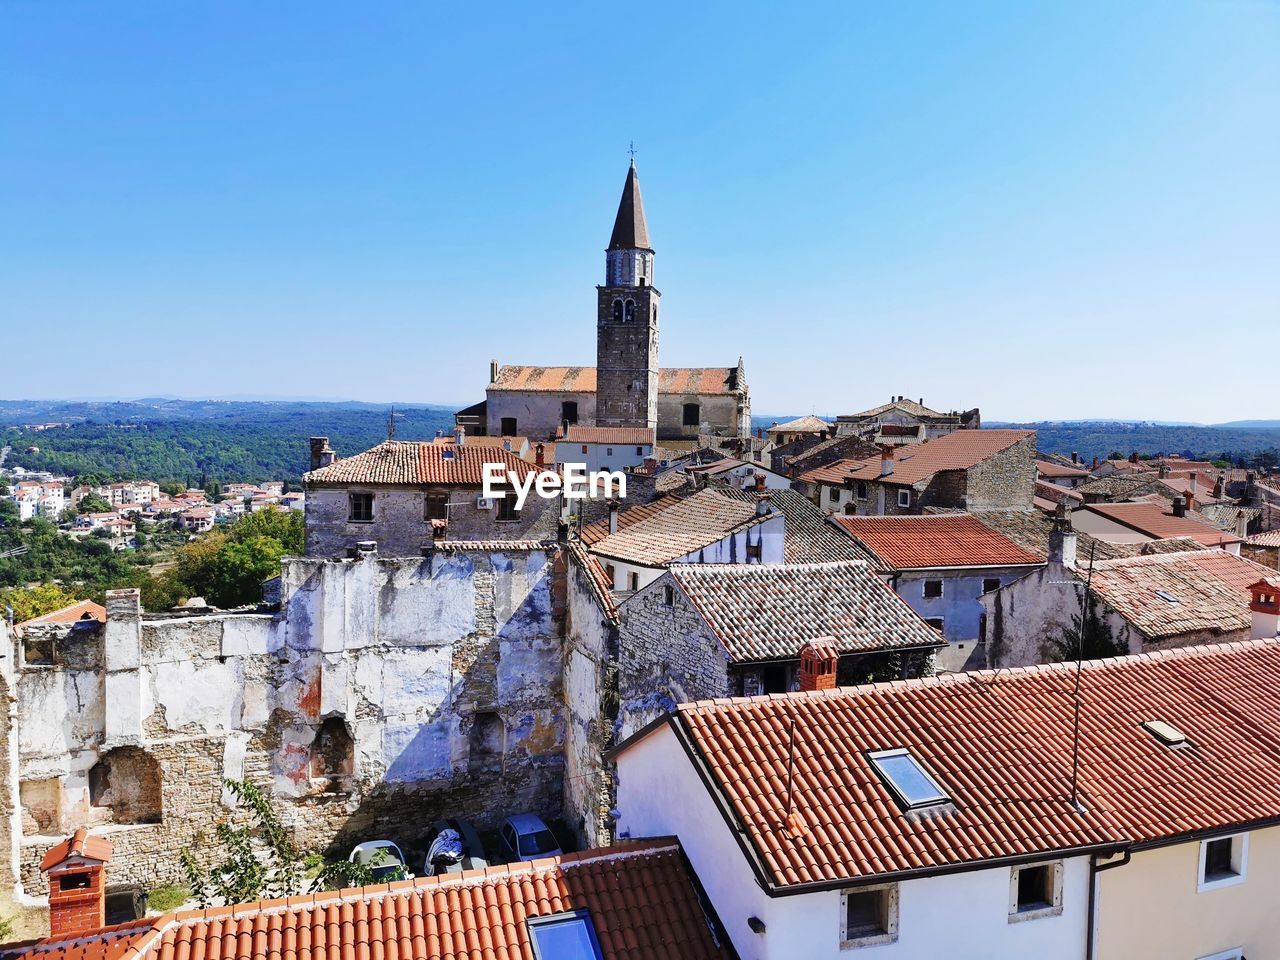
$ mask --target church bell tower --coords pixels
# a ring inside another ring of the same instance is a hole
[[[628,172],[606,256],[606,283],[598,288],[596,426],[657,427],[658,359],[658,316],[660,293],[652,284],[654,252],[650,244],[634,158]]]

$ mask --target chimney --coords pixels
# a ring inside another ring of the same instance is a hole
[[[489,382],[492,383],[496,382],[499,370],[499,362],[495,359],[491,359],[490,364]]]
[[[836,685],[836,671],[838,656],[833,639],[828,636],[805,642],[800,651],[799,685],[801,691],[834,689]]]
[[[756,500],[756,516],[763,516],[769,513],[771,508],[769,492],[757,487]]]
[[[608,530],[610,535],[618,533],[618,521],[620,504],[618,498],[611,498],[608,502]]]
[[[758,427],[756,431],[756,435],[757,439],[763,439],[764,435],[764,427]]]
[[[1216,478],[1213,490],[1213,496],[1218,499],[1224,498],[1225,494],[1225,479],[1224,475],[1220,474]]]
[[[504,439],[502,445],[504,450],[508,452],[512,452],[512,443],[510,439]]]
[[[885,477],[894,474],[894,456],[895,448],[889,444],[881,445],[881,453],[880,476]]]
[[[356,545],[356,553],[358,558],[376,558],[377,554],[377,541],[367,540],[369,541],[359,541]]]
[[[41,869],[48,875],[51,936],[65,938],[94,931],[105,926],[105,867],[110,862],[113,846],[106,838],[89,835],[87,827],[79,827],[73,836],[52,847],[42,860]]]
[[[1158,468],[1158,477],[1161,479],[1166,479],[1170,473],[1170,468],[1167,461],[1161,461]]]
[[[1080,464],[1080,458],[1078,452],[1071,452],[1071,460],[1074,466]]]
[[[1172,502],[1172,515],[1180,518],[1185,517],[1187,505],[1185,498],[1179,496],[1174,498]]]
[[[1252,615],[1252,627],[1251,638],[1255,640],[1275,638],[1280,630],[1280,583],[1263,579],[1250,586],[1251,597],[1250,608]]]
[[[1070,569],[1075,569],[1077,556],[1077,534],[1071,529],[1059,529],[1055,527],[1050,533],[1048,559],[1050,564]]]
[[[1092,459],[1091,469],[1096,470],[1099,465],[1099,458],[1095,455]]]
[[[766,479],[764,473],[756,473],[754,476],[754,488],[757,493],[761,493],[765,491],[766,487]]]
[[[1139,463],[1139,458],[1138,453],[1135,451],[1131,453],[1129,458],[1129,462],[1135,465]]]
[[[325,437],[311,437],[310,442],[310,470],[313,471],[332,464],[336,458],[336,454],[329,445],[329,439]]]
[[[1193,472],[1190,477],[1189,482],[1189,492],[1190,496],[1189,499],[1198,497],[1198,480],[1196,474]]]
[[[454,438],[455,445],[460,448],[464,447],[465,439],[465,428],[460,424],[455,425]]]
[[[540,442],[535,445],[535,465],[540,468],[545,468],[545,445]]]

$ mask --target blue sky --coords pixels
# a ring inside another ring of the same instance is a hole
[[[8,0],[0,15],[0,397],[265,395],[465,403],[481,398],[489,362],[594,363],[594,290],[627,162],[626,145],[634,140],[664,301],[661,349],[665,365],[728,365],[745,356],[756,413],[862,410],[900,392],[942,408],[981,406],[986,419],[1109,417],[1198,420],[1280,416],[1275,357],[1280,307],[1280,4],[1266,0],[1187,0],[575,5]]]

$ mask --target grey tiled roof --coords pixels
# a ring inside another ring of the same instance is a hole
[[[942,646],[942,638],[881,580],[869,565],[858,560],[838,563],[783,565],[736,564],[730,565],[674,564],[668,572],[726,648],[732,660],[742,662],[795,658],[805,641],[829,636],[842,654]]]
[[[757,516],[755,503],[727,497],[716,489],[706,489],[675,503],[666,509],[636,522],[596,542],[590,549],[598,555],[647,566],[660,566],[715,543],[731,533],[760,522],[763,518]]]
[[[1049,534],[1052,528],[1052,517],[1040,511],[979,511],[972,515],[987,526],[1006,536],[1025,549],[1041,557],[1047,557]],[[1082,533],[1077,535],[1077,562],[1082,569],[1091,555],[1097,561],[1204,548],[1202,544],[1188,538],[1174,538],[1138,543],[1117,543],[1101,540]]]
[[[833,562],[851,560],[874,562],[874,558],[854,540],[839,530],[823,512],[801,493],[793,490],[771,490],[769,494],[769,503],[784,515],[784,557],[787,564]],[[721,491],[724,495],[755,503],[755,491],[726,489]]]

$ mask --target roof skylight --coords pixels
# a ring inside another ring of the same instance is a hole
[[[1158,720],[1150,720],[1142,722],[1141,726],[1163,743],[1169,746],[1176,746],[1187,742],[1186,735],[1176,727],[1164,721]]]
[[[535,957],[539,960],[602,960],[602,955],[589,911],[584,909],[537,917],[530,917],[527,922]]]
[[[1164,590],[1157,590],[1156,595],[1162,599],[1170,603],[1178,603],[1179,601],[1178,597]]]
[[[951,799],[932,777],[928,774],[908,749],[899,748],[872,752],[867,754],[868,759],[882,779],[906,809],[914,809],[948,803]]]

